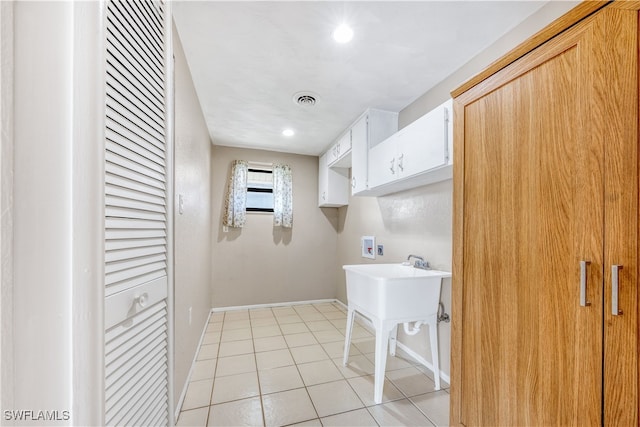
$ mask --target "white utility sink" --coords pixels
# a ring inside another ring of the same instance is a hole
[[[395,356],[397,325],[401,323],[418,322],[429,325],[429,331],[436,390],[440,390],[437,326],[437,317],[442,279],[451,276],[451,272],[418,269],[410,265],[396,264],[365,264],[361,265],[345,265],[347,290],[348,310],[343,364],[347,365],[354,317],[356,311],[371,320],[376,331],[374,400],[376,404],[381,403],[386,363],[387,349]]]

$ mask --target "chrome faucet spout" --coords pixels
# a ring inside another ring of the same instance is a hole
[[[424,270],[430,269],[429,262],[425,261],[423,257],[416,255],[411,254],[407,257],[407,261],[410,261],[411,258],[415,258],[414,266],[415,268],[426,269]]]

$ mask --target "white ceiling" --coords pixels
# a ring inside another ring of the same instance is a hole
[[[319,154],[369,106],[398,112],[544,5],[547,1],[378,1],[370,2],[302,1],[256,2],[234,1],[173,2],[174,17],[210,134],[214,144],[315,155]],[[347,21],[356,33],[349,44],[338,45],[331,36],[335,26]],[[302,107],[293,103],[293,95],[302,91],[310,91],[318,95],[320,101],[313,107]],[[294,129],[296,133],[292,138],[281,135],[284,128]]]

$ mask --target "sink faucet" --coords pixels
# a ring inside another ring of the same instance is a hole
[[[411,258],[415,258],[414,266],[415,268],[426,269],[424,270],[430,269],[429,262],[425,261],[423,257],[411,254],[407,257],[407,261],[410,261]]]

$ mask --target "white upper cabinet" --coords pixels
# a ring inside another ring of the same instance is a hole
[[[334,167],[348,168],[351,166],[352,134],[350,128],[345,134],[341,136],[338,140],[328,151],[329,156],[328,161],[329,167]]]
[[[370,148],[380,143],[397,131],[398,113],[373,109],[369,109],[360,116],[322,156],[319,165],[319,206],[339,206],[348,204],[349,187],[352,195],[367,195],[368,185],[369,152]],[[342,194],[336,188],[328,191],[327,183],[331,181],[336,187],[342,180],[346,180],[345,189],[348,198],[345,202]],[[348,176],[349,168],[351,168],[351,182],[349,183]]]
[[[397,131],[398,113],[374,109],[369,109],[351,126],[351,158],[349,166],[352,168],[351,175],[351,191],[352,195],[365,195],[370,186],[368,180],[369,161],[368,157],[370,148],[376,146]]]
[[[385,184],[392,182],[398,178],[398,166],[396,157],[397,149],[397,145],[396,141],[398,137],[398,132],[381,143],[372,148],[369,152],[368,161],[369,159],[369,186],[373,189]]]
[[[449,100],[374,147],[369,151],[369,190],[366,194],[378,196],[452,178],[452,134],[451,129],[452,101]]]
[[[337,207],[347,205],[349,196],[349,188],[348,169],[342,168],[333,169],[328,167],[329,151],[319,157],[318,190],[318,203],[319,207]]]
[[[402,178],[411,176],[446,164],[449,158],[446,127],[447,121],[447,108],[437,108],[416,121],[411,125],[398,132],[396,140],[398,168],[398,177]]]

